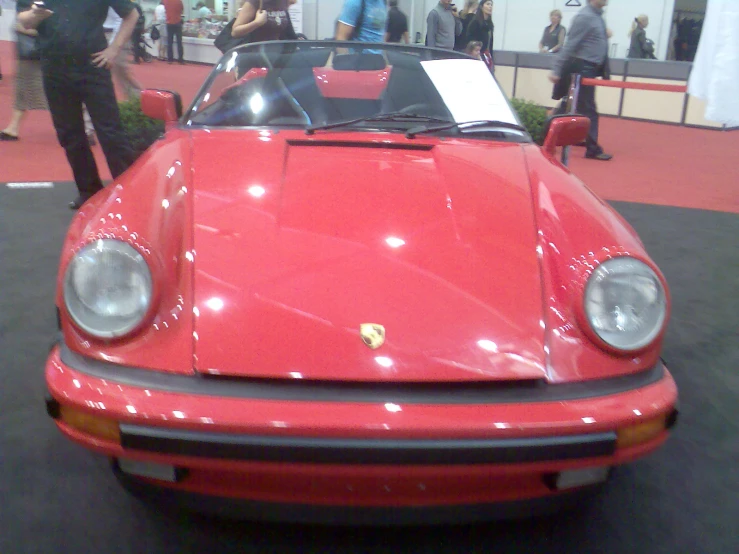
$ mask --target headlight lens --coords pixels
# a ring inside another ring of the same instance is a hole
[[[152,279],[150,270],[142,255],[128,244],[117,240],[101,239],[84,247],[71,261],[66,272],[64,282],[64,299],[68,312],[76,324],[85,331],[97,337],[106,338],[119,337],[128,333],[139,325],[149,309],[152,297]]]
[[[666,317],[666,294],[661,282],[655,272],[644,263],[629,257],[619,257],[607,261],[598,266],[590,277],[585,288],[584,308],[587,319],[592,329],[604,342],[617,349],[628,351],[638,350],[648,345],[659,335]]]

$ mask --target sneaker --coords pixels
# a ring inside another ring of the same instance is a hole
[[[606,161],[610,160],[614,157],[613,156],[604,152],[599,152],[601,153],[587,153],[585,154],[585,158],[592,159],[594,159],[602,161]]]

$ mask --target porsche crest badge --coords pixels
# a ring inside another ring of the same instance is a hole
[[[382,325],[369,323],[360,324],[360,334],[363,342],[370,348],[374,350],[383,345],[385,341],[385,329]]]

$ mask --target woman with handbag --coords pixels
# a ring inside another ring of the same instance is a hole
[[[296,34],[289,15],[289,7],[295,4],[298,0],[276,0],[281,7],[284,3],[285,10],[269,13],[263,7],[265,1],[269,4],[275,0],[252,0],[246,0],[236,15],[222,30],[215,40],[214,45],[223,53],[242,44],[271,40],[305,40],[305,35]],[[262,31],[264,27],[272,23],[273,19],[277,34],[275,36],[275,29],[266,29],[266,33],[262,32],[254,34],[256,30]],[[266,23],[257,24],[260,18],[264,19]],[[253,3],[251,8],[246,8],[249,3]]]
[[[287,0],[246,0],[239,11],[231,30],[232,38],[242,38],[246,42],[258,42],[276,40],[280,40],[291,25],[288,13],[288,9],[291,2]]]
[[[28,110],[49,110],[44,90],[40,54],[36,45],[37,30],[33,29],[26,29],[16,21],[15,28],[17,35],[17,67],[15,85],[15,100],[10,121],[3,131],[0,131],[0,141],[19,141],[20,124]],[[31,4],[30,0],[19,0],[17,4],[17,11],[24,11],[30,8]]]

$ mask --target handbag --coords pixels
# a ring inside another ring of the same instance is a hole
[[[232,37],[232,31],[236,18],[231,19],[214,40],[214,46],[220,50],[224,54],[233,48],[235,48],[243,44],[247,44],[251,39],[249,34],[243,37]],[[260,0],[258,11],[263,10],[263,0]]]
[[[151,40],[156,41],[160,39],[161,35],[157,25],[153,25],[150,32],[150,36]]]
[[[234,48],[249,41],[249,35],[242,37],[233,37],[231,33],[235,22],[237,18],[233,18],[221,31],[215,39],[214,42],[214,46],[220,50],[224,54],[233,48]]]
[[[18,33],[16,42],[17,48],[18,59],[26,61],[35,60],[40,60],[40,51],[35,37],[20,33]]]

